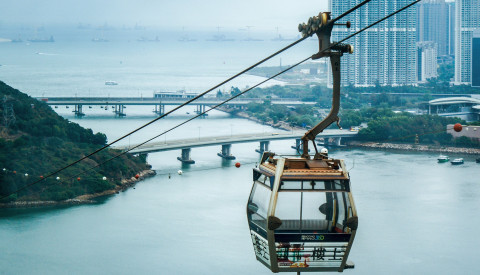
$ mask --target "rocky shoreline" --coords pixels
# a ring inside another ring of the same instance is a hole
[[[365,143],[355,142],[351,142],[347,145],[354,147],[359,147],[376,149],[389,150],[413,151],[424,152],[450,153],[457,154],[461,154],[480,155],[480,149],[476,148],[449,147],[436,146],[430,145],[401,144],[391,143],[363,142]]]
[[[447,147],[443,146],[427,145],[404,144],[390,143],[364,142],[353,141],[348,143],[348,146],[355,147],[369,148],[373,149],[390,150],[410,151],[425,152],[430,152],[459,154],[480,155],[480,149],[478,148]],[[262,121],[254,117],[249,116],[246,112],[233,112],[229,108],[221,107],[219,110],[229,113],[233,115],[254,121],[260,124],[268,125],[275,128],[284,130],[288,131],[297,130],[303,130],[307,131],[306,129],[298,127],[291,127],[288,123],[281,121],[275,124],[271,121],[267,122]]]
[[[230,114],[234,116],[236,116],[250,120],[260,124],[267,125],[277,129],[279,129],[287,131],[303,130],[308,131],[304,128],[291,126],[290,124],[286,122],[280,121],[277,123],[273,123],[273,121],[264,122],[257,118],[249,116],[246,112],[241,112],[235,111],[234,113],[234,110],[226,107],[221,106],[216,109]]]
[[[92,204],[97,202],[92,199],[99,197],[117,194],[121,191],[123,191],[133,186],[140,181],[146,178],[156,175],[155,170],[149,170],[145,170],[138,173],[139,177],[138,178],[132,177],[129,179],[123,179],[120,185],[116,186],[116,188],[98,193],[82,195],[74,198],[62,201],[18,201],[7,203],[0,203],[0,208],[34,208],[38,207],[59,206],[69,205]]]

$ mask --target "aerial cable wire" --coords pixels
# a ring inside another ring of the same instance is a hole
[[[91,156],[100,152],[121,140],[142,129],[168,115],[198,99],[210,92],[261,64],[295,45],[308,38],[310,36],[305,36],[271,55],[265,58],[215,86],[178,106],[168,112],[137,128],[112,142],[77,160],[47,175],[42,178],[24,186],[4,196],[0,197],[1,200],[13,194],[17,193],[46,179],[70,167]],[[311,58],[311,56],[261,82],[237,95],[232,97],[202,113],[168,130],[163,133],[152,138],[145,142],[138,145],[140,146],[174,129],[200,116],[213,109],[218,107],[235,98],[287,71],[307,61]],[[418,0],[411,3],[389,15],[375,22],[337,42],[335,42],[329,47],[318,53],[322,53],[360,33],[387,19],[413,5],[421,1],[422,0]],[[372,0],[366,0],[339,16],[341,18],[352,12]],[[107,162],[124,154],[138,147],[134,147],[106,161]],[[335,21],[338,19],[332,19]],[[93,167],[95,168],[100,165]]]
[[[149,139],[128,149],[117,155],[112,157],[109,159],[75,175],[70,177],[62,182],[68,181],[77,177],[100,166],[129,152],[157,138],[185,124],[201,116],[238,97],[257,87],[274,78],[288,71],[309,60],[312,57],[307,57],[301,61],[289,67],[266,79],[247,89],[236,95],[229,98],[201,113],[200,113],[193,117]],[[1,200],[11,195],[19,192],[26,189],[31,186],[41,181],[40,180],[24,186],[11,193],[0,198]]]

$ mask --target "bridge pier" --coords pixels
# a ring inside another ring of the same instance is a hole
[[[74,108],[75,108],[73,112],[74,112],[75,116],[80,117],[82,117],[86,115],[83,112],[83,105],[79,104],[75,104]]]
[[[340,137],[336,137],[338,138],[331,138],[329,142],[330,145],[336,146],[340,147],[338,146],[342,146],[341,142],[342,138]]]
[[[191,148],[183,148],[181,152],[181,157],[177,157],[178,160],[185,164],[195,164],[195,161],[190,158],[190,156]]]
[[[126,113],[125,115],[124,110],[125,106],[120,104],[121,105],[115,105],[114,112],[117,116],[122,117],[126,116]]]
[[[237,158],[231,154],[231,144],[223,144],[222,146],[222,150],[219,154],[218,152],[217,155],[227,160],[233,160]]]
[[[155,104],[155,108],[154,113],[156,113],[156,114],[161,116],[161,115],[165,114],[165,105],[160,103],[161,104]]]
[[[268,151],[269,151],[269,142],[271,141],[260,141],[260,149],[255,149],[255,151],[262,154],[263,152]]]
[[[204,112],[205,112],[206,108],[206,105],[200,104],[201,105],[197,105],[197,108],[195,112],[196,114],[200,114]],[[208,116],[209,115],[205,113],[202,117]]]
[[[299,149],[297,150],[302,150],[302,143],[301,139],[295,139],[295,145],[292,145],[291,148],[296,150]]]
[[[303,151],[303,141],[301,139],[297,139],[294,141],[296,141],[295,145],[292,145],[291,148],[296,150],[298,152],[302,153]],[[310,152],[310,148],[308,151]]]

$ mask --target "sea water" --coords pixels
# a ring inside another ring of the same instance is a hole
[[[33,209],[0,209],[0,274],[272,274],[255,259],[245,209],[252,182],[252,169],[258,161],[257,143],[233,144],[232,152],[238,160],[226,161],[217,156],[221,146],[193,148],[191,155],[196,165],[186,166],[177,161],[180,150],[149,154],[148,161],[157,172],[156,176],[138,183],[135,187],[90,205]],[[349,258],[355,262],[355,269],[344,272],[354,274],[479,274],[477,251],[480,241],[474,232],[480,225],[480,168],[472,156],[463,156],[466,164],[459,166],[436,163],[437,154],[343,148],[329,151],[333,157],[345,159],[352,181],[352,189],[359,216],[359,229]],[[155,42],[137,42],[133,33],[105,43],[92,43],[86,33],[83,40],[77,36],[64,34],[65,41],[57,34],[55,43],[1,44],[0,80],[33,96],[151,96],[154,90],[173,91],[179,89],[201,91],[244,68],[281,46],[271,41],[241,43],[201,41],[182,43],[170,38],[173,44]],[[214,110],[207,118],[196,120],[160,138],[164,140],[250,133],[270,134],[279,130]],[[115,118],[111,110],[84,108],[87,115],[80,119],[63,107],[55,110],[63,116],[88,128],[106,133],[110,141],[155,118],[150,107],[128,107],[126,118]],[[191,117],[194,107],[187,107],[119,143],[123,145],[141,142]],[[270,150],[282,154],[295,154],[292,141],[271,141]],[[239,87],[250,85],[258,79],[248,77],[240,81]],[[103,84],[108,80],[120,82],[118,86],[108,87]],[[241,162],[241,168],[234,167],[235,162]]]

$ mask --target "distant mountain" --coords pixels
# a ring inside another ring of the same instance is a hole
[[[105,135],[101,133],[94,134],[91,129],[86,129],[59,116],[45,103],[32,98],[0,81],[0,197],[7,195],[84,156],[105,145],[107,141]],[[107,190],[118,189],[123,179],[129,179],[138,173],[149,168],[144,158],[126,154],[82,175],[77,179],[76,175],[120,153],[118,150],[107,149],[61,172],[1,201],[0,203],[17,200],[36,201],[43,201],[50,200],[59,201],[74,198],[81,195],[99,193]]]

